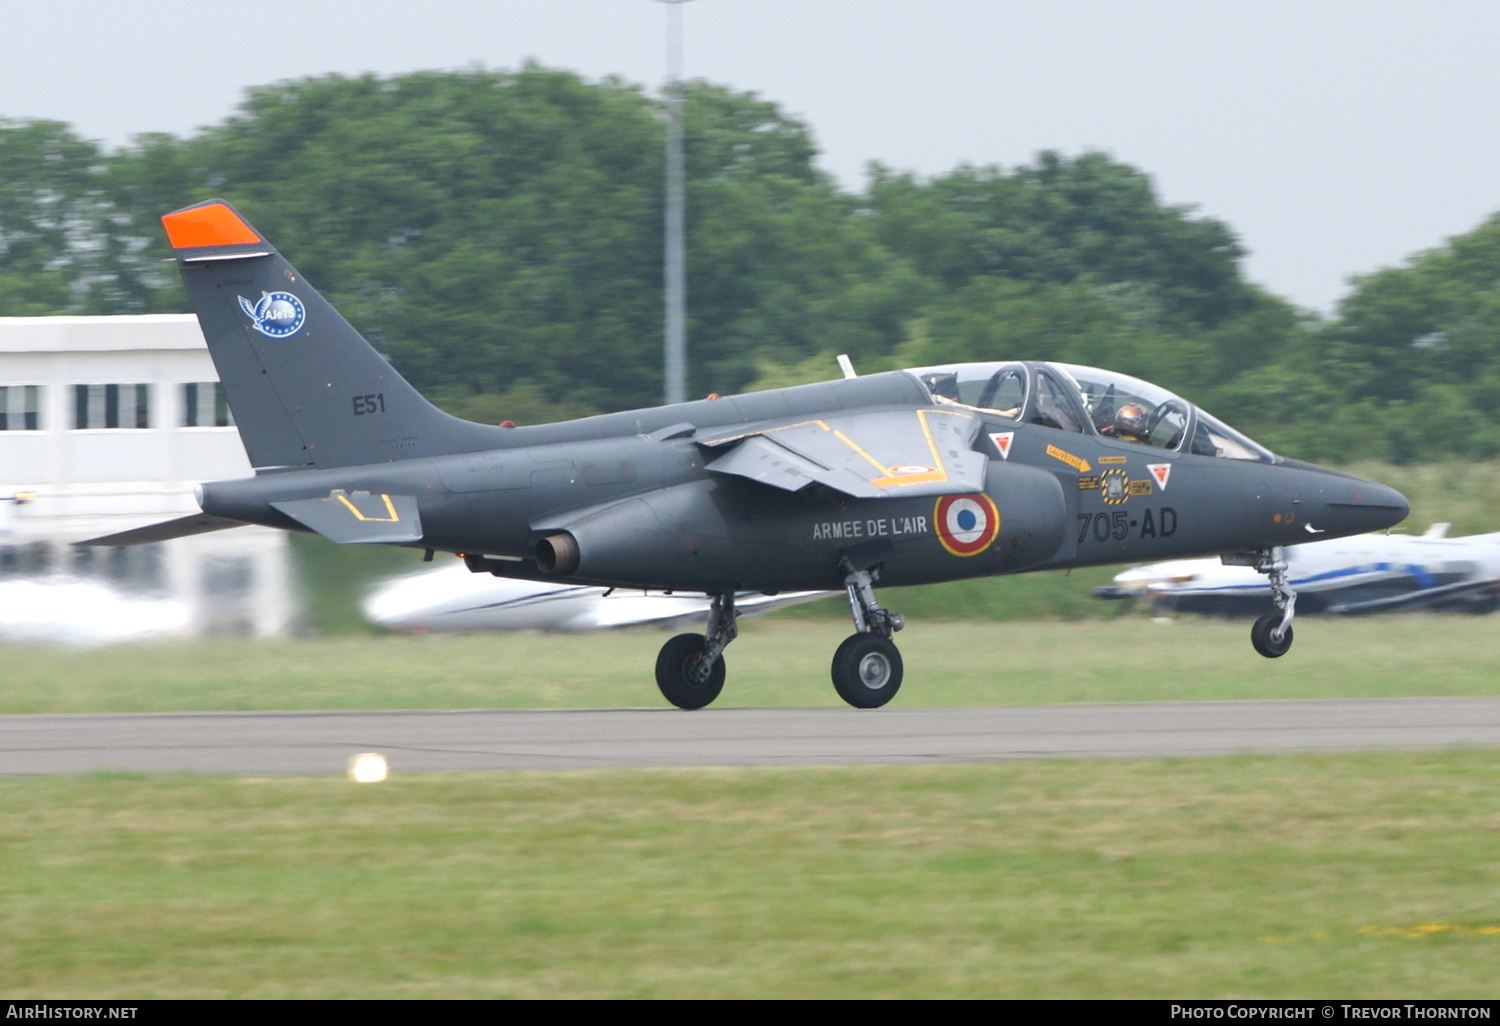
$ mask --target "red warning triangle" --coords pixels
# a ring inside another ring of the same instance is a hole
[[[1001,433],[990,433],[989,437],[996,446],[1002,459],[1008,459],[1010,448],[1013,440],[1014,432],[1003,432]]]
[[[1164,491],[1167,486],[1168,481],[1173,464],[1165,463],[1163,464],[1148,464],[1147,468],[1150,472],[1155,480],[1159,489]]]

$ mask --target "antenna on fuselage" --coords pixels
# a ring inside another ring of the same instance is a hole
[[[850,379],[857,376],[851,361],[847,354],[839,354],[836,359],[845,379]]]

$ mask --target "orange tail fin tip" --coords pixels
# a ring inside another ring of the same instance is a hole
[[[162,221],[173,249],[183,249],[253,243],[263,241],[232,208],[220,201],[206,204],[177,211],[163,216]]]

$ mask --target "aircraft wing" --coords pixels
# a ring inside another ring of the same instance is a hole
[[[856,498],[961,494],[982,490],[988,458],[971,447],[982,425],[978,417],[956,410],[922,408],[833,414],[819,418],[772,423],[716,437],[711,434],[697,443],[715,457],[705,467],[712,473],[735,475],[795,493],[814,482]]]
[[[703,594],[647,592],[531,582],[469,573],[461,563],[391,578],[370,592],[362,606],[366,617],[379,625],[395,631],[479,631],[522,630],[577,631],[650,623],[702,630],[710,603]],[[823,597],[829,592],[789,592],[771,596],[744,593],[737,597],[737,609],[748,616]]]
[[[580,611],[574,627],[614,628],[646,623],[653,623],[680,626],[684,629],[700,629],[707,619],[709,602],[705,597],[622,591],[592,597],[587,609]],[[835,593],[823,591],[799,591],[770,596],[743,593],[737,596],[736,609],[743,616],[751,616],[826,597]]]
[[[272,502],[273,507],[319,534],[341,544],[410,542],[420,540],[422,532],[417,500],[414,496],[381,494],[337,492],[325,498]]]

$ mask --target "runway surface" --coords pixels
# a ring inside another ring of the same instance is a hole
[[[947,709],[712,709],[689,713],[673,710],[298,712],[0,716],[0,776],[119,770],[142,772],[209,772],[262,776],[338,774],[356,752],[384,754],[393,773],[414,772],[716,766],[949,763],[1044,758],[1147,757],[1461,746],[1500,746],[1500,697],[1362,700],[1247,701]]]

